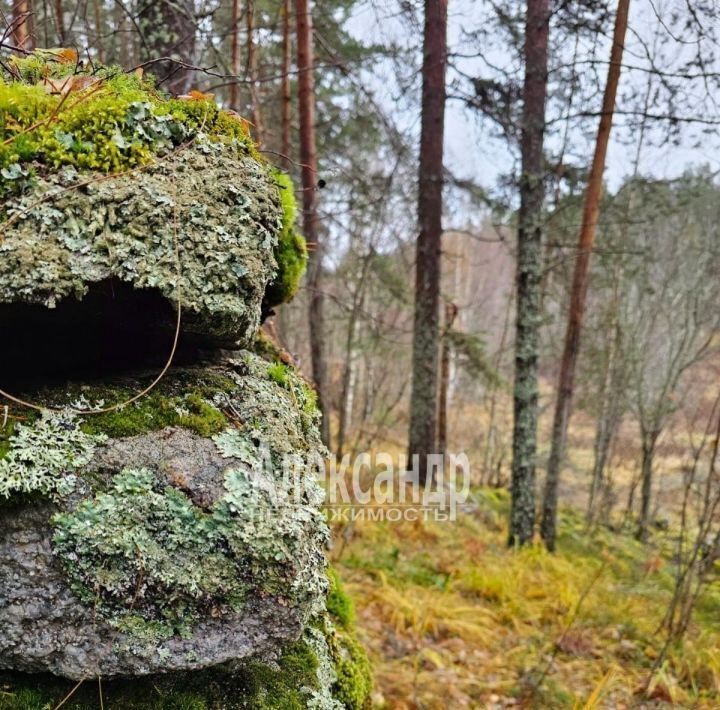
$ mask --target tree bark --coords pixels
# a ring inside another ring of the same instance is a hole
[[[337,435],[337,459],[342,459],[348,431],[352,417],[354,397],[355,379],[356,381],[354,346],[357,323],[357,317],[354,310],[350,315],[346,340],[345,357],[339,412],[339,423]]]
[[[415,301],[409,439],[409,456],[418,455],[420,483],[424,483],[427,477],[427,456],[435,451],[437,431],[439,316],[439,297],[441,274],[441,259],[444,119],[446,95],[445,79],[447,59],[447,0],[425,0],[423,76],[418,196],[419,235],[416,247]]]
[[[642,437],[641,485],[641,507],[636,536],[639,541],[643,542],[647,542],[652,496],[653,469],[655,450],[657,442],[659,436],[659,432],[643,432]]]
[[[588,524],[592,524],[596,518],[595,505],[598,493],[602,486],[610,448],[621,418],[620,412],[621,388],[623,379],[621,375],[622,368],[617,361],[620,357],[621,331],[619,324],[615,322],[613,328],[614,332],[610,346],[601,394],[601,410],[597,421],[594,448],[594,458],[587,512],[586,517]]]
[[[64,11],[63,0],[54,0],[56,26],[56,30],[60,46],[64,46],[65,40]]]
[[[291,93],[290,82],[291,54],[290,17],[290,0],[283,0],[283,29],[282,52],[281,107],[281,150],[286,169],[290,170],[292,163],[290,154],[291,150]]]
[[[130,37],[127,33],[127,16],[120,4],[115,4],[112,13],[112,21],[115,28],[113,35],[111,50],[111,61],[118,64],[125,69],[129,66],[130,54],[132,43]]]
[[[296,0],[298,88],[298,100],[300,131],[300,152],[303,193],[303,213],[304,235],[307,241],[309,254],[307,283],[309,294],[309,328],[313,378],[317,393],[319,407],[323,415],[321,429],[322,440],[330,449],[329,405],[327,381],[328,380],[324,338],[324,298],[322,288],[322,272],[323,250],[319,237],[319,217],[317,207],[317,156],[316,152],[314,68],[312,37],[312,18],[308,0]]]
[[[13,30],[13,40],[16,47],[29,51],[34,48],[34,43],[32,33],[32,6],[30,0],[13,0],[12,5],[11,21]]]
[[[486,437],[480,481],[480,485],[483,486],[492,482],[493,459],[497,444],[497,433],[496,416],[498,391],[500,386],[498,382],[494,382],[490,384],[490,400],[488,429]],[[496,372],[500,372],[505,349],[513,303],[512,295],[508,294],[501,337],[494,366]]]
[[[231,27],[231,72],[233,75],[233,80],[229,87],[229,108],[234,111],[239,111],[239,88],[238,79],[240,71],[239,44],[240,0],[232,0]]]
[[[445,336],[442,340],[440,364],[440,386],[438,412],[438,454],[447,455],[448,435],[448,408],[450,373],[451,357],[451,344],[448,336],[458,313],[458,307],[452,303],[447,303],[445,309],[445,319],[444,332]]]
[[[100,0],[93,0],[94,15],[95,23],[95,43],[98,59],[101,63],[105,63],[105,51],[103,38],[104,30],[103,25],[104,23],[102,11],[102,6]]]
[[[250,89],[252,120],[255,130],[255,139],[258,145],[262,145],[263,141],[263,132],[262,117],[258,93],[257,80],[257,46],[255,42],[254,20],[255,12],[255,7],[254,0],[247,0],[246,5],[247,52],[247,60],[248,76],[250,83]]]
[[[544,496],[541,534],[547,547],[550,551],[555,550],[558,489],[560,468],[564,454],[573,393],[575,368],[577,359],[589,277],[590,256],[596,232],[605,163],[621,69],[621,65],[628,20],[629,0],[619,0],[616,17],[610,61],[595,149],[585,197],[582,225],[578,241],[577,254],[570,298],[570,304],[563,356],[561,362],[550,452]]]
[[[521,143],[522,161],[516,278],[515,372],[513,397],[514,411],[512,454],[511,508],[508,545],[524,545],[533,539],[535,514],[535,479],[538,409],[538,365],[541,316],[542,238],[545,168],[544,161],[545,108],[548,72],[549,0],[528,0],[524,52],[525,70]]]
[[[148,2],[138,15],[138,22],[144,38],[142,49],[144,60],[155,60],[166,56],[179,61],[156,62],[147,69],[158,78],[158,82],[172,94],[187,94],[192,87],[194,72],[182,64],[194,64],[197,26],[196,26],[194,2],[190,0],[164,0],[157,2]]]
[[[374,252],[371,248],[363,258],[361,266],[356,279],[357,287],[352,296],[352,305],[349,317],[345,351],[345,361],[339,410],[339,422],[337,440],[337,457],[341,460],[344,452],[348,431],[351,423],[355,397],[354,396],[356,381],[356,358],[355,343],[359,319],[364,307],[368,272],[371,266]]]

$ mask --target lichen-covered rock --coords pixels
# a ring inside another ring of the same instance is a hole
[[[278,379],[277,367],[247,352],[232,365],[214,370],[185,370],[172,375],[152,401],[154,412],[142,401],[119,413],[79,416],[49,412],[30,424],[17,424],[0,461],[0,495],[6,497],[0,522],[0,667],[49,672],[71,678],[123,676],[202,668],[251,656],[269,656],[299,635],[313,612],[322,607],[326,586],[324,551],[328,532],[319,508],[321,493],[311,470],[320,447],[315,424],[316,412],[308,388],[289,369]],[[135,432],[144,424],[147,431],[128,437],[110,438],[126,415]],[[54,406],[76,400],[76,393],[53,391],[46,396]],[[176,394],[188,387],[198,415],[191,416],[188,399]],[[194,432],[206,425],[217,431],[211,438]],[[85,388],[83,399],[92,409],[95,393]],[[113,388],[103,388],[105,401]]]
[[[306,260],[303,240],[294,233],[294,204],[290,182],[258,156],[242,119],[218,108],[209,96],[197,95],[184,100],[163,98],[147,83],[111,68],[88,75],[66,75],[71,67],[60,62],[36,70],[37,58],[16,61],[21,78],[0,79],[0,195],[4,202],[0,220],[0,304],[40,304],[52,308],[67,298],[82,299],[93,285],[113,279],[139,289],[156,289],[174,306],[179,299],[185,313],[183,331],[212,344],[250,344],[258,326],[266,287],[273,284],[265,304],[275,305],[292,297]],[[77,97],[64,103],[61,94],[67,85]],[[47,93],[48,81],[61,85],[57,94]]]
[[[260,158],[243,120],[198,91],[175,100],[161,95],[147,80],[104,66],[83,74],[71,49],[14,58],[0,68],[0,326],[6,341],[0,352],[0,384],[38,407],[0,395],[0,629],[0,708],[97,707],[97,697],[75,682],[101,676],[106,703],[113,707],[265,710],[367,708],[370,690],[369,665],[349,626],[348,602],[325,566],[328,535],[315,473],[325,452],[319,436],[315,394],[289,363],[257,335],[261,320],[295,293],[307,259],[304,240],[296,232],[292,183]],[[169,353],[173,366],[154,379]]]
[[[273,254],[281,224],[278,189],[265,168],[252,157],[237,155],[229,146],[204,140],[147,170],[89,184],[81,189],[64,191],[64,187],[85,181],[72,167],[36,181],[33,188],[5,209],[10,219],[17,214],[17,221],[4,231],[0,243],[0,303],[39,303],[52,307],[67,297],[83,298],[90,285],[114,278],[131,284],[138,289],[158,289],[173,305],[179,298],[185,311],[184,330],[218,343],[250,343],[259,324],[260,308],[266,286],[277,270]]]

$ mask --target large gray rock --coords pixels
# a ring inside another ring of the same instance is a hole
[[[64,413],[49,414],[15,430],[7,455],[0,459],[0,494],[8,497],[0,517],[0,668],[49,672],[71,678],[126,676],[201,668],[252,656],[267,657],[299,636],[310,615],[324,605],[326,525],[319,509],[321,493],[309,470],[319,449],[312,394],[290,369],[246,353],[232,365],[211,370],[189,369],[172,374],[157,393],[118,414],[75,416]],[[54,406],[77,399],[77,392],[56,390],[46,395]],[[101,432],[122,433],[147,427],[148,432],[113,439]],[[82,401],[91,406],[97,393],[82,387]]]
[[[175,634],[167,638],[136,638],[131,634],[121,633],[93,609],[92,605],[81,602],[70,589],[67,578],[52,549],[53,528],[48,522],[52,512],[48,506],[26,506],[4,515],[0,527],[0,645],[0,667],[29,672],[47,672],[73,679],[136,675],[201,668],[254,655],[270,655],[284,643],[296,639],[302,630],[305,618],[301,609],[284,606],[278,597],[251,597],[239,613],[229,613],[217,618],[205,617],[196,623],[188,639]]]
[[[307,254],[294,235],[292,187],[257,153],[243,121],[199,94],[168,101],[142,79],[97,66],[91,75],[69,75],[77,67],[59,60],[12,59],[6,128],[10,135],[0,177],[0,340],[0,387],[45,409],[40,413],[0,394],[0,445],[0,665],[17,688],[36,682],[14,670],[79,679],[147,676],[152,686],[160,673],[191,685],[195,670],[219,665],[239,677],[262,665],[261,677],[246,684],[247,706],[266,693],[268,666],[255,661],[307,658],[301,684],[286,691],[291,705],[336,710],[341,682],[333,666],[346,668],[348,653],[327,614],[325,555],[328,533],[311,464],[322,452],[314,394],[294,371],[264,347],[268,361],[239,348],[253,347],[263,312],[293,295]],[[57,82],[84,95],[64,100],[45,89]],[[151,392],[145,389],[169,360],[173,365]]]

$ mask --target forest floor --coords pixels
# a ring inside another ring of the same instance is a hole
[[[448,708],[644,708],[659,707],[720,708],[720,585],[710,586],[700,599],[684,645],[672,647],[644,693],[652,667],[666,641],[658,631],[673,587],[670,534],[658,531],[648,547],[635,541],[630,530],[615,533],[603,527],[588,532],[582,515],[572,510],[562,511],[557,554],[549,554],[539,545],[516,551],[506,548],[508,495],[501,489],[479,489],[455,522],[356,522],[336,532],[335,565],[356,605],[359,632],[375,666],[376,706],[393,710]]]

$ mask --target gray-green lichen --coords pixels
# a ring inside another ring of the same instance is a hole
[[[31,425],[19,424],[15,427],[14,435],[10,438],[7,454],[0,459],[0,497],[9,498],[15,494],[65,495],[72,491],[76,478],[74,472],[90,461],[97,446],[105,441],[106,437],[100,434],[90,435],[80,430],[78,418],[68,411],[53,412],[45,411],[39,420]]]
[[[138,617],[147,623],[159,622],[169,629],[187,633],[202,613],[222,613],[228,608],[235,610],[242,604],[247,587],[242,570],[244,560],[225,553],[224,526],[231,526],[233,521],[206,513],[194,505],[186,495],[170,486],[162,486],[150,470],[127,468],[114,477],[111,489],[81,503],[74,511],[54,515],[54,550],[64,566],[72,587],[79,597],[117,625],[121,625],[127,615]],[[133,626],[126,624],[123,628],[132,634]]]
[[[337,680],[337,674],[334,666],[330,647],[325,633],[314,626],[307,626],[304,635],[304,640],[313,651],[317,660],[316,676],[317,680],[317,689],[310,691],[307,707],[316,710],[342,710],[345,706],[333,696],[333,687]]]
[[[296,374],[288,370],[280,381],[269,372],[267,362],[248,351],[230,364],[208,368],[187,368],[170,375],[168,382],[139,402],[114,413],[90,412],[75,416],[66,434],[93,442],[93,451],[75,448],[51,471],[55,488],[51,508],[17,499],[0,523],[0,591],[0,627],[10,629],[0,662],[29,670],[45,670],[76,678],[99,668],[106,677],[205,667],[254,654],[265,654],[294,639],[313,616],[323,610],[327,585],[325,551],[329,533],[321,510],[322,492],[313,473],[321,452],[314,409],[305,406],[308,389]],[[93,409],[119,399],[109,384],[96,388],[44,393],[45,401],[72,403]],[[48,603],[47,612],[36,612],[32,631],[23,628],[17,605]],[[4,551],[21,548],[32,554],[33,563],[4,565]],[[31,545],[39,516],[46,522],[40,549],[51,551],[51,565]],[[9,439],[10,454],[18,448],[14,437],[45,428],[45,418],[15,432]],[[35,646],[48,637],[57,640],[39,658]],[[179,391],[192,392],[192,412],[186,407]],[[117,379],[121,399],[133,388]],[[58,496],[57,490],[72,479],[73,488]],[[107,636],[115,639],[110,649],[102,647]],[[89,613],[94,620],[90,627],[81,620]],[[51,613],[51,608],[67,608],[62,614]],[[52,592],[41,591],[44,578]]]
[[[274,449],[279,454],[293,454],[298,448],[313,453],[315,462],[326,452],[319,435],[318,425],[320,418],[315,392],[294,369],[280,362],[270,363],[253,353],[245,352],[241,358],[232,360],[233,370],[232,375],[238,387],[239,415],[250,427],[252,437],[273,442]]]
[[[36,180],[33,189],[5,203],[6,225],[0,225],[0,303],[37,303],[51,308],[67,297],[83,298],[90,285],[112,278],[127,282],[139,289],[157,289],[173,304],[179,299],[185,312],[184,330],[219,343],[249,343],[259,325],[261,304],[266,286],[276,273],[277,265],[273,253],[282,224],[282,213],[277,186],[267,166],[229,144],[198,137],[194,144],[146,168],[117,177],[92,180],[70,166]]]

